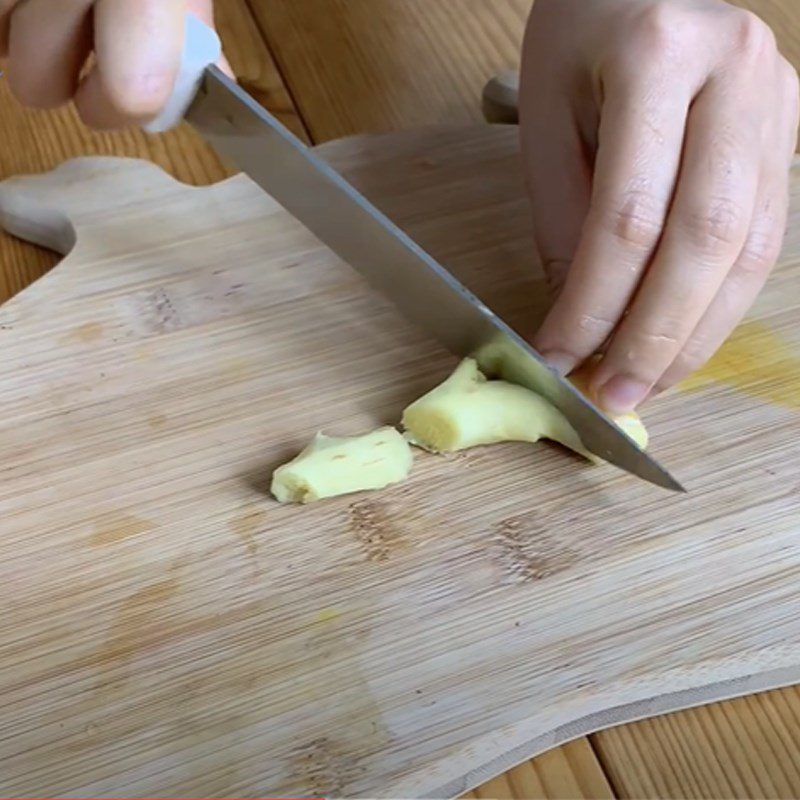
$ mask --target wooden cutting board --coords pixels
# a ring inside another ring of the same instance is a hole
[[[647,408],[654,453],[691,489],[687,496],[670,495],[608,467],[592,467],[557,447],[508,445],[442,458],[418,453],[412,480],[391,490],[301,507],[280,507],[266,493],[272,468],[298,451],[318,429],[345,435],[397,420],[404,405],[443,378],[455,364],[451,356],[405,321],[248,180],[240,176],[211,188],[186,188],[144,162],[87,158],[44,176],[7,181],[0,186],[0,213],[8,231],[70,254],[53,272],[0,309],[0,794],[39,796],[446,796],[468,789],[519,760],[578,735],[619,722],[800,680],[800,171],[795,175],[792,224],[781,266],[747,321],[712,365],[683,389]],[[527,331],[547,301],[532,259],[514,129],[482,127],[391,134],[332,143],[320,151],[513,324]]]

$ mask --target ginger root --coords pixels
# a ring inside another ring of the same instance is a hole
[[[305,503],[358,491],[379,489],[406,479],[411,469],[413,457],[409,444],[395,428],[387,426],[364,435],[352,437],[329,437],[319,432],[312,441],[296,458],[277,469],[273,475],[271,490],[276,499],[283,503]]]
[[[464,359],[448,379],[408,407],[403,414],[402,424],[411,443],[434,452],[450,452],[488,444],[510,441],[535,442],[543,438],[556,441],[593,461],[599,460],[587,451],[576,432],[562,414],[542,397],[524,387],[502,380],[488,380],[479,369],[476,360]],[[642,447],[646,445],[648,435],[637,415],[627,414],[614,420]]]
[[[580,452],[584,450],[579,438],[562,414],[541,397],[528,389],[502,380],[488,380],[479,369],[476,360],[468,358],[463,360],[448,379],[408,407],[403,413],[402,424],[411,443],[435,452],[451,452],[476,446],[509,441],[535,442],[542,438],[552,439]]]

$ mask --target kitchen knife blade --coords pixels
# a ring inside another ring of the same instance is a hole
[[[367,199],[218,68],[209,65],[185,117],[217,152],[228,159],[296,218],[341,259],[357,270],[371,286],[385,295],[411,321],[423,327],[458,357],[474,356],[484,370],[536,391],[562,412],[591,453],[646,480],[673,491],[684,491],[680,484],[567,381],[552,370],[529,344],[506,324]]]

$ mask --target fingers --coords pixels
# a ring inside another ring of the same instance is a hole
[[[68,3],[54,3],[50,0],[25,0],[16,4],[11,14],[7,16],[9,69],[8,78],[11,89],[18,99],[26,105],[41,108],[52,108],[66,103],[73,95],[78,84],[80,72],[91,49],[91,40],[89,11],[92,0],[74,0]]]
[[[657,64],[633,78],[623,70],[609,76],[602,113],[591,203],[577,250],[564,287],[533,343],[553,365],[565,372],[570,371],[597,350],[617,326],[633,296],[659,241],[678,174],[684,129],[693,89],[689,81],[667,87],[669,73]]]
[[[114,128],[145,121],[158,113],[169,98],[180,62],[187,10],[213,26],[213,0],[89,0],[0,0],[0,57],[9,57],[8,75],[12,91],[26,105],[48,108],[60,105],[73,98],[84,121],[93,127]],[[94,65],[82,83],[80,76],[92,48],[95,52]],[[230,73],[230,67],[223,57],[220,66]]]
[[[775,83],[780,85],[780,77],[784,78],[786,89],[780,104],[782,116],[770,140],[777,144],[765,148],[765,161],[756,198],[753,220],[744,246],[736,262],[709,308],[679,355],[656,384],[654,394],[662,391],[678,383],[705,364],[723,343],[752,305],[778,259],[786,226],[789,206],[789,176],[795,149],[800,101],[796,72],[781,60],[778,66],[781,75]]]
[[[719,348],[742,319],[760,292],[779,256],[787,218],[789,201],[788,182],[789,171],[784,169],[784,179],[759,191],[753,223],[743,250],[713,301],[680,353],[656,384],[652,394],[656,394],[678,383],[705,364]]]
[[[6,58],[8,54],[10,18],[11,11],[18,0],[0,0],[0,58]]]
[[[695,100],[689,119],[680,180],[661,241],[636,297],[593,376],[591,386],[601,405],[613,414],[627,412],[644,400],[684,347],[741,254],[751,228],[759,179],[762,144],[762,117],[759,103],[749,102],[745,113],[740,92],[747,87],[740,81],[731,86],[713,79]]]
[[[80,115],[88,125],[98,128],[114,128],[145,121],[157,115],[169,98],[179,68],[185,29],[186,0],[136,0],[135,4],[127,0],[97,0],[94,11],[94,46],[97,63],[78,89],[75,100]]]

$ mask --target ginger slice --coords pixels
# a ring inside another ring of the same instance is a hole
[[[562,414],[541,396],[521,386],[502,380],[488,380],[480,370],[475,359],[463,360],[448,379],[408,407],[403,414],[402,424],[411,443],[434,452],[451,452],[482,445],[511,441],[535,442],[543,438],[556,441],[593,461],[599,460],[587,451],[576,432]],[[641,446],[646,443],[647,433],[637,415],[627,414],[615,420]]]
[[[542,438],[552,439],[580,452],[584,450],[579,438],[562,414],[540,396],[520,386],[501,380],[488,380],[479,369],[476,360],[469,358],[463,360],[448,379],[408,407],[403,413],[402,424],[410,441],[414,444],[435,452],[450,452],[483,445],[509,441],[535,442]]]
[[[365,435],[350,437],[331,437],[319,432],[312,441],[296,458],[280,467],[273,474],[271,490],[276,499],[283,503],[307,503],[322,499],[364,490],[380,489],[405,479],[411,470],[413,455],[409,444],[396,429],[386,426]]]

